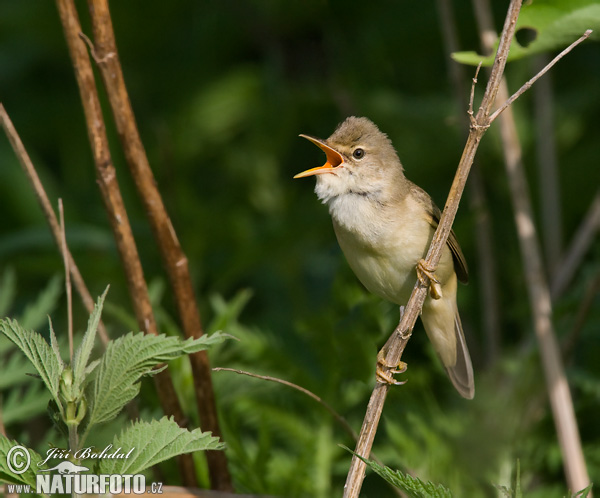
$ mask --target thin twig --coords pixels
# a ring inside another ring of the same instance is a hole
[[[94,36],[94,44],[82,33],[78,34],[86,43],[100,71],[126,160],[149,221],[167,273],[185,337],[198,338],[204,334],[188,264],[188,260],[181,246],[159,191],[140,136],[126,86],[118,54],[109,7],[107,0],[88,0]],[[208,356],[205,351],[189,354],[192,370],[196,404],[202,428],[216,436],[221,436]],[[212,490],[232,491],[233,487],[227,464],[226,452],[206,452]]]
[[[59,249],[61,248],[62,242],[61,232],[58,220],[34,166],[14,126],[3,105],[0,102],[0,121],[15,153],[33,189],[37,199],[49,225],[52,235]],[[69,268],[75,287],[78,292],[87,311],[91,314],[94,308],[94,301],[72,256],[68,248],[66,248]],[[98,332],[105,348],[110,340],[107,333],[104,323],[101,319],[98,326]]]
[[[600,292],[600,273],[597,273],[587,287],[585,293],[581,301],[575,317],[574,322],[569,332],[563,339],[561,348],[565,362],[569,361],[572,355],[588,316],[593,308],[594,301]]]
[[[579,267],[585,254],[594,241],[597,234],[600,230],[600,189],[596,194],[583,220],[580,224],[575,234],[569,247],[566,251],[560,264],[559,269],[554,278],[551,285],[551,294],[553,301],[556,301],[563,293]]]
[[[158,336],[158,329],[154,316],[143,271],[131,227],[117,180],[116,173],[111,157],[106,130],[92,68],[86,47],[78,35],[82,30],[74,0],[56,0],[57,5],[80,93],[99,186],[124,270],[137,321],[141,331]],[[157,392],[163,409],[167,415],[172,415],[177,423],[184,428],[188,423],[180,404],[168,368],[154,376]],[[197,479],[193,459],[189,453],[178,458],[184,483],[189,486],[197,486]]]
[[[497,94],[521,5],[521,0],[511,0],[489,80],[479,109],[473,120],[468,138],[443,212],[425,260],[425,265],[429,268],[436,268],[451,229],[474,157],[482,137],[490,124],[489,115]],[[427,287],[417,279],[404,313],[398,326],[378,355],[378,362],[384,371],[394,370],[400,363],[401,357],[426,297]],[[355,453],[365,458],[369,456],[389,386],[388,384],[377,383],[370,398]],[[358,498],[364,477],[365,465],[360,458],[353,456],[344,491],[344,498]]]
[[[526,91],[542,76],[562,58],[592,34],[592,29],[587,29],[584,34],[561,52],[557,56],[532,78],[528,81],[516,92],[505,101],[503,105],[498,108],[490,117],[490,123],[494,121],[498,115],[499,115],[518,98]]]
[[[474,213],[474,223],[473,234],[476,242],[477,266],[476,274],[479,281],[479,292],[481,296],[481,316],[485,355],[482,361],[489,369],[497,359],[500,348],[500,310],[496,258],[496,244],[494,243],[492,221],[489,210],[481,168],[475,162],[471,171],[467,190],[470,211]],[[481,65],[479,63],[471,88],[470,98],[467,104],[468,89],[466,85],[467,79],[464,65],[458,63],[451,58],[451,54],[460,51],[455,18],[451,0],[437,0],[438,16],[447,57],[448,69],[456,101],[460,110],[469,109],[466,116],[462,111],[458,116],[458,122],[466,140],[473,108],[474,88]]]
[[[359,437],[346,420],[339,414],[335,410],[335,409],[320,397],[307,389],[291,382],[275,377],[257,374],[237,369],[220,367],[216,367],[211,370],[215,372],[222,371],[233,372],[239,374],[259,379],[278,383],[290,387],[299,391],[316,401],[325,408],[352,438],[356,441]]]
[[[73,345],[73,328],[72,305],[72,296],[70,274],[67,252],[66,233],[64,218],[64,212],[62,199],[59,198],[58,203],[59,214],[61,233],[61,249],[63,256],[65,271],[65,285],[67,301],[68,338],[69,344],[70,361],[72,365],[73,359],[74,348]]]

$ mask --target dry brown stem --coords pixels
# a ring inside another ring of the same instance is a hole
[[[69,266],[67,254],[66,231],[64,216],[64,210],[62,201],[59,197],[58,203],[61,234],[61,250],[63,257],[65,273],[65,285],[67,301],[67,316],[68,328],[67,326],[70,360],[72,365],[74,351],[72,311],[72,291],[71,286]]]
[[[47,221],[54,239],[58,247],[62,248],[62,239],[60,225],[51,204],[33,164],[18,134],[3,105],[0,102],[0,121],[15,153],[25,172],[30,182]],[[94,301],[67,246],[66,249],[66,256],[68,259],[68,265],[73,282],[87,311],[91,314],[94,309]],[[104,323],[100,320],[98,330],[101,340],[105,346],[108,344],[109,338]]]
[[[57,6],[73,65],[80,93],[99,186],[125,273],[135,313],[140,329],[147,333],[158,335],[157,327],[154,317],[142,268],[131,228],[117,181],[115,169],[113,165],[93,72],[86,47],[80,38],[81,27],[78,14],[73,0],[57,0]],[[172,416],[180,426],[187,426],[187,420],[180,406],[168,369],[154,377],[160,401],[165,413]],[[190,454],[179,456],[180,467],[185,484],[194,487],[197,483],[194,463]]]
[[[479,289],[481,293],[482,327],[485,339],[485,363],[489,366],[493,364],[498,356],[500,348],[500,309],[498,293],[498,283],[492,222],[488,207],[484,183],[480,169],[475,162],[469,177],[469,187],[467,191],[470,209],[475,215],[473,232],[475,239],[477,251],[477,269],[476,273],[479,280]],[[450,0],[437,0],[442,35],[447,54],[448,68],[456,101],[460,110],[459,119],[466,140],[468,133],[469,122],[468,115],[463,112],[466,108],[472,109],[472,100],[474,96],[474,84],[471,89],[471,101],[467,102],[467,79],[465,66],[451,59],[450,55],[460,50],[454,14]]]
[[[145,209],[165,267],[167,271],[183,329],[186,337],[198,338],[203,334],[202,325],[190,274],[187,258],[182,249],[158,189],[141,140],[133,111],[127,91],[119,58],[108,4],[107,0],[88,0],[94,36],[94,46],[84,35],[80,34],[89,46],[93,57],[99,67],[128,166]],[[190,355],[198,411],[202,429],[211,432],[216,436],[221,435],[218,421],[209,361],[206,352],[202,351]],[[233,489],[227,465],[226,452],[207,452],[206,456],[208,463],[212,489],[229,491]]]
[[[497,52],[481,104],[476,114],[471,116],[470,132],[438,226],[427,254],[425,263],[428,268],[436,268],[451,229],[474,157],[482,137],[490,124],[490,113],[497,94],[521,5],[521,0],[512,0],[509,7]],[[427,286],[417,281],[399,324],[378,355],[379,364],[385,369],[392,370],[398,365],[426,296]],[[389,384],[377,383],[371,396],[361,430],[355,452],[365,458],[369,456],[389,386]],[[344,498],[355,498],[359,496],[366,465],[354,455],[344,490]]]

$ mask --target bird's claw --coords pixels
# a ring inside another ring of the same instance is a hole
[[[402,385],[406,383],[406,380],[402,381],[398,381],[393,377],[395,374],[399,374],[404,373],[407,369],[407,364],[404,362],[400,362],[400,364],[396,366],[387,365],[380,360],[377,362],[376,373],[376,378],[377,382],[383,384],[398,385]]]
[[[442,297],[441,283],[435,274],[435,270],[428,266],[425,260],[421,259],[417,264],[416,270],[419,281],[425,286],[430,286],[430,296],[436,300]]]

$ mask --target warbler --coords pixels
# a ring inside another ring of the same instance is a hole
[[[368,118],[351,116],[340,124],[327,140],[300,134],[323,150],[327,160],[324,165],[297,174],[294,179],[316,175],[316,194],[321,201],[328,206],[337,240],[353,272],[369,291],[400,306],[406,305],[418,276],[418,269],[430,278],[430,289],[422,309],[421,319],[427,334],[453,385],[464,398],[472,399],[474,395],[474,381],[472,365],[456,303],[457,281],[466,283],[468,279],[467,264],[454,232],[450,233],[434,275],[424,265],[424,260],[442,213],[427,193],[405,177],[403,166],[389,138]]]

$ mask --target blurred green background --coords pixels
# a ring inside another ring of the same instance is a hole
[[[297,136],[301,132],[326,138],[347,115],[366,115],[391,137],[409,177],[443,206],[464,144],[459,109],[453,95],[436,2],[272,1],[169,2],[130,0],[110,3],[121,62],[137,121],[157,182],[188,258],[206,330],[223,329],[239,338],[211,352],[213,365],[241,368],[290,380],[313,391],[338,410],[358,431],[373,382],[375,354],[397,322],[398,309],[367,293],[350,271],[336,242],[327,210],[313,195],[314,180],[291,180],[295,173],[323,163],[322,152]],[[476,370],[476,399],[470,403],[459,398],[445,377],[419,323],[403,359],[409,364],[407,385],[391,391],[374,451],[386,464],[447,485],[459,496],[497,496],[494,484],[509,485],[519,458],[526,496],[564,496],[566,487],[533,331],[497,127],[486,134],[477,157],[492,221],[501,315],[501,353],[491,362],[482,326],[484,313],[479,285],[473,211],[465,197],[454,227],[471,268],[471,284],[459,289],[459,308]],[[111,284],[105,319],[113,336],[136,328],[123,275],[97,186],[79,95],[54,2],[1,2],[0,7],[0,96],[34,162],[51,199],[64,199],[68,243],[93,296]],[[295,497],[339,496],[351,457],[336,444],[354,445],[321,406],[282,386],[221,372],[213,377],[235,486],[240,491]],[[561,199],[563,244],[566,249],[599,187],[600,50],[590,41],[561,61],[551,72]],[[13,293],[8,314],[19,317],[63,267],[36,199],[6,139],[0,140],[0,282]],[[566,360],[591,478],[600,483],[600,334],[600,309],[597,295]],[[177,333],[175,309],[152,235],[123,159],[104,95],[101,91],[115,164],[162,331]],[[555,304],[555,326],[560,338],[571,337],[584,295],[600,269],[600,246],[597,237],[565,294]],[[535,145],[534,101],[530,91],[514,105],[536,216],[540,200]],[[453,2],[462,50],[480,50],[470,1]],[[513,91],[535,73],[532,58],[509,63],[505,74]],[[190,374],[184,361],[172,367],[190,417],[195,417]],[[363,496],[391,496],[390,490],[377,476],[368,475]],[[66,301],[58,294],[51,311],[56,330],[65,330]],[[31,422],[8,424],[9,433],[39,443],[41,435],[31,435]],[[75,324],[84,329],[88,316],[75,298]],[[91,36],[86,2],[77,2],[84,30]],[[508,2],[493,2],[498,30]],[[146,406],[157,408],[150,384],[144,391]],[[43,315],[37,330],[47,329]],[[165,483],[177,484],[175,474]]]

